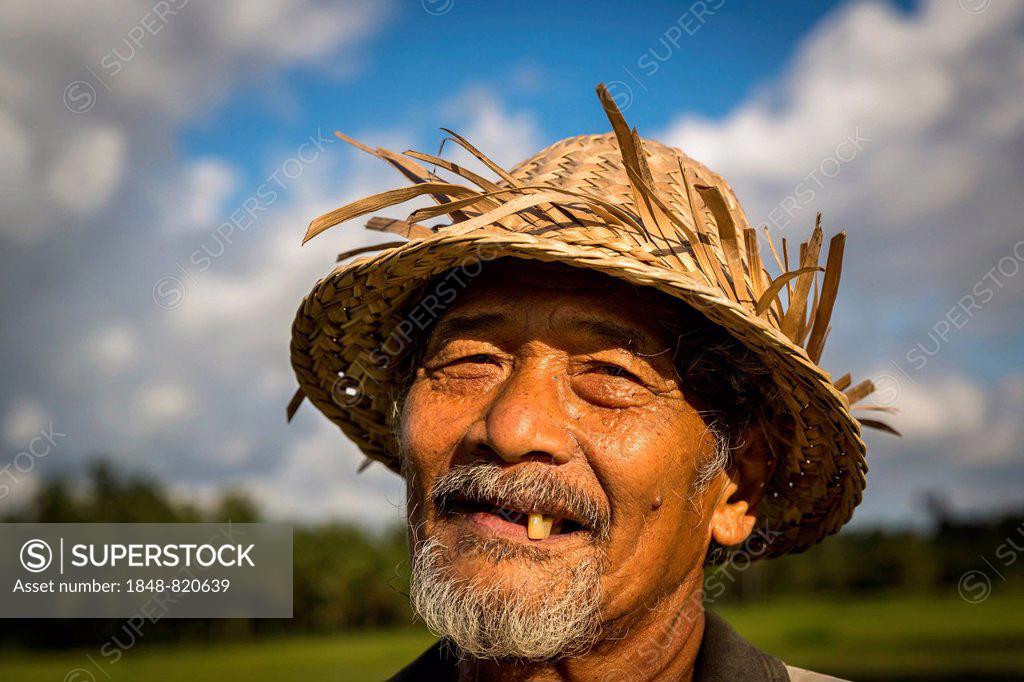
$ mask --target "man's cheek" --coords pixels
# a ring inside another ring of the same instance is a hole
[[[418,404],[407,408],[402,422],[401,437],[404,454],[421,469],[430,469],[433,461],[439,458],[446,449],[450,449],[450,445],[452,438],[447,432],[447,425],[443,420],[431,418],[431,412],[428,406]]]
[[[446,455],[456,448],[479,410],[469,401],[439,394],[428,386],[416,386],[410,393],[403,414],[403,443],[405,448],[414,452],[424,459]]]

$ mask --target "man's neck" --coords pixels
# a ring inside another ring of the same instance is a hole
[[[509,680],[538,682],[552,680],[562,681],[611,679],[692,681],[704,630],[704,613],[702,601],[702,572],[698,571],[674,591],[662,598],[656,606],[621,621],[607,625],[604,639],[586,654],[551,662],[533,663],[471,659],[464,659],[459,664],[459,682],[482,682],[488,680]]]

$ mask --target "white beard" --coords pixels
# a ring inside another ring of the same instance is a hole
[[[554,557],[548,561],[529,561],[537,566],[537,581],[531,585],[515,584],[499,580],[468,579],[453,575],[447,547],[434,537],[418,545],[414,552],[410,594],[413,609],[432,631],[451,640],[465,654],[479,658],[514,658],[532,660],[555,659],[587,650],[596,642],[600,633],[601,563],[597,558],[584,560],[569,567],[560,564]],[[551,570],[543,565],[550,562],[558,565],[558,570]],[[482,555],[491,554],[492,560],[502,561],[485,550]]]

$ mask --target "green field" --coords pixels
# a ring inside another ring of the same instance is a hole
[[[900,596],[855,601],[787,603],[761,608],[724,608],[718,609],[745,637],[791,664],[855,680],[1024,680],[1024,593],[995,594],[980,604],[967,603],[954,595],[943,599]]]
[[[1024,680],[1024,594],[996,594],[977,606],[955,598],[898,597],[842,602],[780,602],[758,607],[733,607],[718,609],[748,638],[791,663],[853,679],[938,680]],[[203,682],[293,680],[382,680],[429,645],[433,638],[424,632],[408,631],[275,639],[228,645],[146,646],[144,640],[115,663],[108,662],[94,650],[47,653],[0,652],[0,680],[85,682],[119,680]]]

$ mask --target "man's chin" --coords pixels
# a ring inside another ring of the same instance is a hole
[[[468,534],[453,534],[436,532],[419,547],[415,556],[411,594],[414,609],[432,630],[451,639],[467,653],[487,658],[504,657],[535,659],[555,657],[590,646],[599,630],[601,563],[593,550],[582,561],[562,563],[562,554],[540,555],[537,549],[517,542]]]

